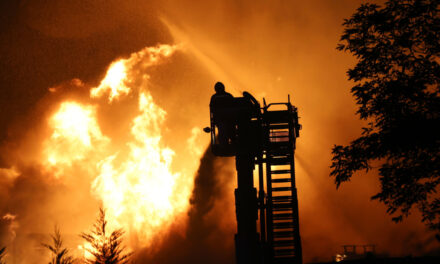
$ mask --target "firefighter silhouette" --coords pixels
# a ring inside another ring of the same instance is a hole
[[[233,96],[229,93],[225,91],[225,87],[223,83],[217,82],[214,87],[215,89],[215,94],[211,98],[210,103],[211,111],[213,115],[214,122],[218,129],[218,138],[219,144],[224,146],[232,144],[234,139],[234,125],[233,116],[226,114],[220,114],[220,109],[230,107],[233,103]]]

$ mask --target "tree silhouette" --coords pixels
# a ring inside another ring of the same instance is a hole
[[[357,112],[366,123],[361,136],[346,146],[337,145],[333,148],[332,171],[337,187],[343,182],[349,180],[356,171],[378,169],[381,191],[372,197],[384,203],[395,221],[400,221],[410,213],[412,207],[417,207],[422,213],[422,221],[434,230],[440,231],[440,197],[438,193],[440,180],[440,102],[439,98],[440,68],[440,2],[436,0],[389,0],[382,6],[371,4],[362,4],[352,16],[343,23],[345,30],[337,49],[352,53],[358,61],[354,68],[348,70],[349,80],[353,80],[355,84],[351,91],[359,107]]]
[[[92,264],[123,264],[128,263],[131,255],[131,253],[124,253],[125,249],[122,245],[122,237],[124,233],[121,229],[115,230],[109,236],[106,229],[107,225],[107,222],[105,218],[105,210],[102,208],[100,208],[100,212],[98,218],[94,224],[92,229],[90,233],[82,233],[80,236],[87,241],[90,245],[92,249],[87,249],[89,253],[93,255],[93,259],[87,259],[86,262]]]
[[[6,264],[6,261],[5,263],[4,258],[6,254],[6,247],[2,247],[4,248],[0,248],[0,264]]]
[[[60,232],[59,228],[56,225],[54,228],[54,233],[55,234],[51,235],[53,245],[42,243],[44,247],[51,251],[52,255],[52,258],[49,264],[70,264],[74,263],[74,261],[73,257],[68,255],[68,249],[63,247],[63,243]]]

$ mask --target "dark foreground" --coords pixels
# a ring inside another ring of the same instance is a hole
[[[343,264],[440,264],[440,256],[431,256],[419,257],[415,257],[407,256],[409,257],[388,258],[390,257],[384,258],[375,257],[352,260],[345,260],[338,262],[320,262],[319,264],[336,264],[334,263]],[[319,263],[312,263],[314,264],[318,264]]]

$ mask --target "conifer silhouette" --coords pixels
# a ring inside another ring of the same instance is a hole
[[[56,225],[54,228],[54,233],[55,234],[51,235],[52,241],[52,245],[44,243],[41,245],[51,251],[52,255],[52,258],[49,264],[70,264],[74,263],[74,261],[73,257],[68,255],[69,254],[68,249],[63,247],[63,242],[61,236],[60,230]]]
[[[107,224],[107,220],[105,218],[105,210],[101,207],[98,218],[94,224],[92,230],[88,233],[82,233],[80,236],[84,239],[90,244],[91,248],[86,250],[93,256],[91,259],[87,259],[85,263],[94,264],[127,264],[130,260],[131,253],[124,253],[125,248],[122,244],[122,237],[125,232],[121,229],[115,230],[108,236]]]

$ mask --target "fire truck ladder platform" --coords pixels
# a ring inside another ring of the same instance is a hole
[[[296,109],[290,103],[284,103],[270,104],[263,109],[262,121],[266,131],[264,148],[263,153],[266,170],[266,224],[267,242],[269,250],[269,263],[283,264],[286,263],[302,264],[302,254],[299,227],[297,191],[295,183],[295,175],[294,154],[296,139],[299,135],[300,126],[298,123],[298,117]],[[288,109],[283,110],[269,111],[268,108],[274,105]]]

